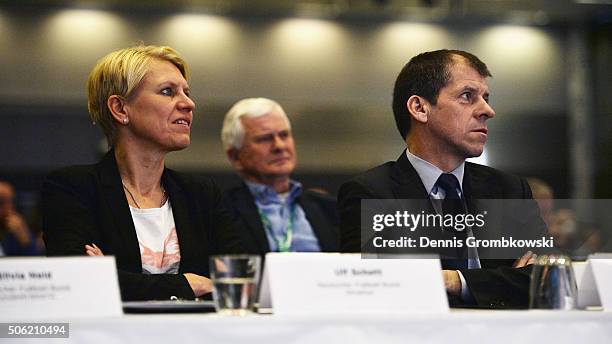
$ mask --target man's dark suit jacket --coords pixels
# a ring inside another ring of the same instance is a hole
[[[113,149],[98,164],[65,168],[54,172],[47,177],[42,189],[42,206],[44,238],[48,256],[85,255],[85,244],[95,243],[107,255],[114,255],[118,270],[121,295],[124,300],[168,299],[172,296],[192,299],[196,297],[182,273],[192,273],[209,276],[209,265],[208,258],[210,254],[243,252],[242,248],[228,211],[221,206],[221,193],[212,181],[197,182],[170,169],[164,169],[162,181],[171,203],[181,254],[179,274],[161,274],[155,275],[143,274],[139,245],[127,200],[124,193]]]
[[[243,245],[248,252],[254,254],[265,255],[270,249],[265,230],[257,209],[255,201],[246,184],[241,183],[241,185],[227,190],[224,194],[224,199],[227,207],[233,209],[236,222],[241,224],[238,229],[243,240]],[[330,197],[311,191],[305,190],[297,199],[297,201],[303,209],[308,220],[317,238],[322,252],[338,252],[340,248],[339,245],[339,236],[338,229],[339,221],[336,210],[336,201]]]
[[[361,248],[360,212],[361,208],[360,203],[361,199],[427,199],[429,196],[418,174],[409,161],[404,151],[397,161],[386,163],[361,174],[341,186],[338,197],[338,208],[341,221],[340,239],[342,252],[359,252]],[[470,291],[475,300],[477,307],[492,308],[527,308],[531,267],[519,268],[511,268],[512,260],[481,259],[482,269],[469,269],[461,270]],[[531,191],[526,181],[518,177],[484,166],[466,162],[462,189],[468,208],[472,206],[471,200],[484,199],[532,199]],[[545,228],[534,201],[533,211],[527,215],[542,232]],[[458,298],[449,297],[452,306],[464,306]]]

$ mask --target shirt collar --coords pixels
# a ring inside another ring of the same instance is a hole
[[[282,203],[280,198],[277,193],[272,186],[264,184],[248,181],[245,180],[245,183],[256,201],[262,204],[278,203]],[[302,184],[294,180],[290,179],[289,182],[289,193],[287,199],[287,201],[291,202],[299,196],[301,195],[302,189]]]
[[[444,172],[436,166],[426,161],[411,153],[410,153],[409,149],[406,149],[406,154],[409,161],[415,169],[424,185],[429,196],[432,192],[438,179]],[[459,166],[449,173],[454,175],[459,182],[459,184],[462,188],[465,166],[465,162],[462,162]]]

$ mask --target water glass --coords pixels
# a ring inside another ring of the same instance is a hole
[[[549,309],[568,310],[575,309],[577,304],[577,287],[575,278],[571,264],[571,259],[564,255],[551,254],[538,256],[532,270],[531,276],[530,293],[530,308],[535,309]]]
[[[246,315],[253,312],[254,305],[257,294],[257,289],[259,277],[260,257],[256,255],[219,255],[210,257],[210,274],[213,285],[213,297],[216,310],[219,314],[230,315]]]

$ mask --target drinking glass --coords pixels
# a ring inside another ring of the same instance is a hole
[[[568,256],[555,254],[550,254],[537,257],[532,269],[530,289],[530,308],[535,309],[549,309],[568,310],[575,309],[577,304],[577,287],[575,278],[571,264],[571,260]]]
[[[216,309],[219,314],[230,315],[246,315],[253,312],[259,277],[260,257],[256,255],[219,255],[210,257],[210,272],[213,285],[213,297]]]

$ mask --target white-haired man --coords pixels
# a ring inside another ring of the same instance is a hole
[[[251,253],[264,254],[268,252],[315,252],[319,251],[334,252],[339,250],[338,223],[335,200],[319,193],[302,189],[302,184],[290,178],[296,166],[297,158],[289,119],[280,105],[275,101],[264,98],[249,98],[238,101],[226,114],[222,129],[221,136],[225,151],[231,164],[244,181],[241,185],[226,191],[224,199],[229,208],[234,210],[234,214],[242,224],[240,228],[245,247]]]

